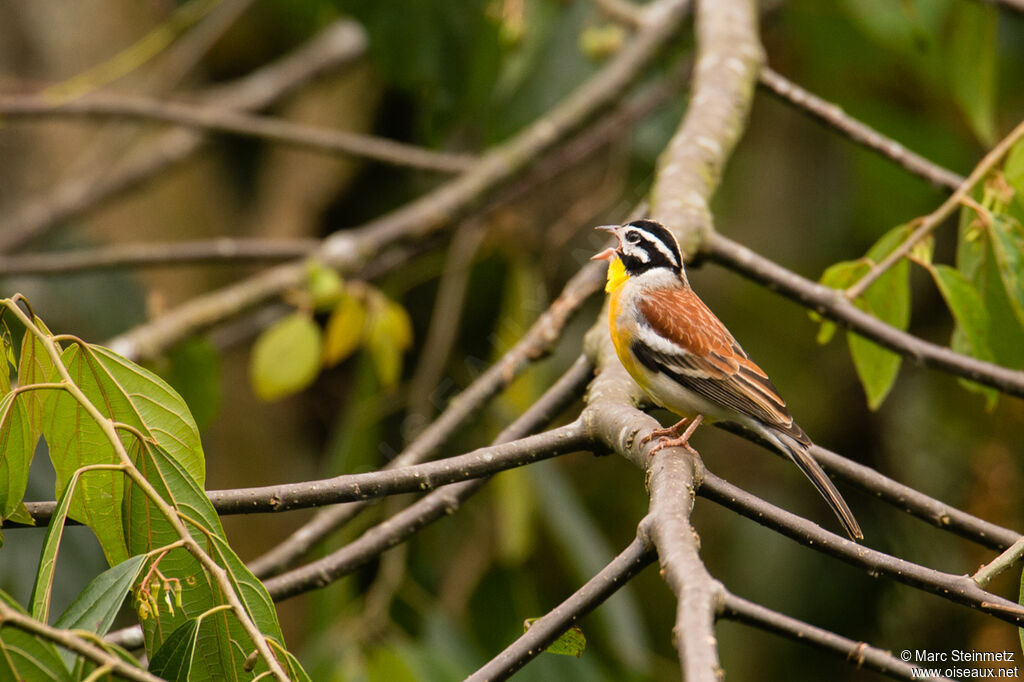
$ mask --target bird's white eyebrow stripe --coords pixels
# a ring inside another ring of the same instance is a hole
[[[673,265],[678,267],[680,265],[674,252],[659,238],[644,228],[634,226],[633,228],[642,234],[646,241],[654,245]]]

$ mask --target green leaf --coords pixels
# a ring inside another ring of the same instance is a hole
[[[6,362],[0,361],[0,396],[6,395],[12,389],[11,378],[11,369],[17,367],[17,360],[14,355],[14,343],[12,335],[6,321],[0,318],[0,349]]]
[[[991,146],[995,140],[995,111],[997,28],[998,15],[995,7],[963,2],[954,4],[949,21],[950,31],[947,51],[947,72],[955,101],[967,118],[974,133],[985,146]]]
[[[235,591],[252,620],[263,634],[283,646],[283,638],[272,601],[263,585],[249,570],[228,545],[218,516],[208,498],[177,461],[158,446],[147,447],[137,446],[132,449],[133,460],[163,499],[171,503],[188,522],[189,531],[219,566],[228,572]],[[161,599],[157,600],[158,610],[143,621],[147,651],[153,656],[169,635],[190,618],[195,618],[226,602],[219,585],[187,550],[177,547],[159,558],[159,570],[165,579],[181,580],[181,605],[173,608],[165,607]],[[202,619],[197,636],[197,646],[203,657],[194,661],[190,674],[191,680],[218,680],[233,676],[242,668],[245,658],[255,647],[232,612],[219,611]],[[124,500],[125,535],[131,553],[140,553],[168,545],[178,539],[177,533],[152,502],[133,482],[128,487]],[[266,671],[266,664],[260,660],[254,672]]]
[[[826,269],[819,280],[822,285],[839,290],[845,289],[852,285],[868,271],[869,265],[861,259],[856,261],[843,261],[835,264]],[[812,310],[810,314],[813,321],[820,321],[821,325],[816,340],[820,345],[824,345],[831,341],[838,326],[834,322],[824,319]]]
[[[22,501],[6,520],[8,520],[28,526],[35,526],[35,520],[24,503]]]
[[[27,329],[22,339],[21,353],[18,363],[18,386],[23,387],[38,383],[48,383],[57,380],[57,372],[43,342]],[[58,393],[54,391],[30,391],[25,395],[31,427],[30,450],[34,451],[42,432],[44,419],[50,414],[52,404]],[[46,336],[53,336],[40,319],[35,318],[34,323]]]
[[[1020,324],[1024,326],[1024,228],[1012,217],[1002,214],[994,214],[990,230],[996,263],[1010,305]]]
[[[49,611],[52,594],[53,579],[56,567],[56,561],[69,509],[75,490],[77,481],[73,481],[65,490],[59,499],[55,510],[47,529],[40,557],[40,562],[30,601],[32,609],[32,617],[44,623],[49,621]]]
[[[389,390],[396,387],[401,376],[403,355],[412,344],[412,326],[408,314],[401,305],[389,299],[382,298],[372,305],[366,343],[380,382],[383,387]]]
[[[174,346],[168,354],[169,365],[164,378],[182,397],[194,418],[200,432],[211,424],[219,411],[222,401],[222,390],[219,355],[213,345],[207,338],[194,337]]]
[[[989,319],[988,343],[997,364],[1017,369],[1024,367],[1024,331],[1009,299],[1000,268],[994,251],[995,247],[992,230],[988,229],[976,219],[973,210],[965,208],[961,212],[957,250],[957,267],[974,286],[980,295]]]
[[[8,391],[0,401],[0,521],[10,517],[23,506],[23,500],[28,480],[30,466],[37,440],[32,429],[26,394]]]
[[[546,652],[554,654],[580,657],[586,648],[586,639],[581,629],[577,626],[572,626],[566,631],[559,638],[545,649]],[[530,618],[525,621],[524,626],[524,632],[528,630],[538,618]]]
[[[1021,139],[1013,146],[1008,154],[1003,167],[1003,172],[1006,179],[1013,189],[1019,205],[1024,206],[1024,139]]]
[[[323,352],[323,362],[326,367],[334,366],[349,356],[358,348],[364,337],[364,331],[366,319],[366,309],[363,301],[347,292],[342,292],[334,309],[327,322]]]
[[[71,676],[61,659],[54,644],[15,627],[3,627],[0,631],[0,680],[25,680],[34,682],[59,681],[71,681]],[[0,591],[0,598],[7,606],[24,614],[24,609],[5,592]]]
[[[147,558],[143,555],[136,555],[119,564],[109,568],[94,578],[78,595],[54,624],[56,628],[86,630],[102,636],[107,633]]]
[[[126,597],[137,579],[146,559],[145,555],[137,555],[100,573],[84,588],[53,625],[57,628],[64,629],[87,630],[101,636],[107,634]],[[61,650],[61,656],[65,663],[70,666],[76,657],[72,652]]]
[[[205,481],[205,459],[198,427],[184,399],[163,379],[105,347],[89,344],[88,348],[119,388],[125,393],[133,411],[145,428],[144,433],[162,447],[167,453],[181,464],[198,485],[203,486]]]
[[[190,618],[170,634],[152,657],[148,671],[166,680],[186,682],[190,679],[194,656],[196,651],[199,622],[198,618]]]
[[[319,373],[322,341],[320,329],[308,315],[297,312],[284,318],[263,332],[255,342],[250,367],[250,375],[256,395],[266,401],[276,400],[298,392],[309,386]]]
[[[929,270],[959,329],[961,329],[970,345],[972,356],[992,362],[992,354],[988,344],[989,322],[988,315],[980,295],[975,287],[961,272],[950,266],[940,264],[932,266]]]
[[[104,417],[132,428],[150,441],[160,445],[201,485],[205,477],[205,464],[197,427],[181,397],[162,380],[106,348],[85,344],[73,344],[63,351],[60,359],[74,382]],[[115,448],[99,424],[67,391],[61,391],[55,400],[50,418],[43,428],[57,476],[57,496],[61,495],[76,471],[86,465],[120,463]],[[128,556],[122,531],[121,504],[124,488],[124,474],[119,471],[95,471],[83,476],[72,501],[69,516],[88,525],[97,536],[111,566],[124,561]],[[129,445],[137,439],[130,432],[121,430],[118,437]]]
[[[902,360],[900,356],[852,332],[848,332],[847,339],[853,361],[867,398],[869,409],[874,410],[878,409],[894,385]],[[854,303],[864,311],[899,329],[905,330],[909,325],[910,303],[909,262],[903,259],[879,277]],[[878,263],[904,241],[909,233],[908,225],[900,225],[883,235],[869,250],[864,258],[871,264]]]
[[[953,336],[950,343],[952,349],[986,361],[993,361],[993,357],[988,341],[989,327],[989,317],[979,293],[972,283],[958,270],[946,265],[939,264],[928,268],[956,323]],[[990,387],[961,379],[961,384],[973,391],[982,393],[985,397],[988,408],[992,410],[998,399],[998,391]]]

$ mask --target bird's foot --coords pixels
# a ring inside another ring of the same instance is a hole
[[[667,447],[681,447],[695,456],[699,454],[689,445],[688,441],[692,434],[701,423],[703,419],[703,415],[699,415],[693,419],[684,418],[669,428],[654,429],[641,440],[641,446],[656,438],[660,440],[648,454],[650,458],[659,451]],[[679,433],[682,428],[688,421],[689,424],[683,433]]]

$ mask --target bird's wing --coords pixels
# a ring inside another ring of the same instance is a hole
[[[723,324],[690,288],[648,291],[639,303],[638,337],[630,347],[638,359],[651,370],[664,372],[688,389],[704,398],[757,420],[809,445],[809,439],[795,423],[779,393],[763,370],[750,359]]]

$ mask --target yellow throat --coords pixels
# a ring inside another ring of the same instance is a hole
[[[613,292],[625,283],[629,278],[624,266],[620,258],[616,257],[610,261],[607,272],[607,279],[605,287],[605,291],[609,293]]]

